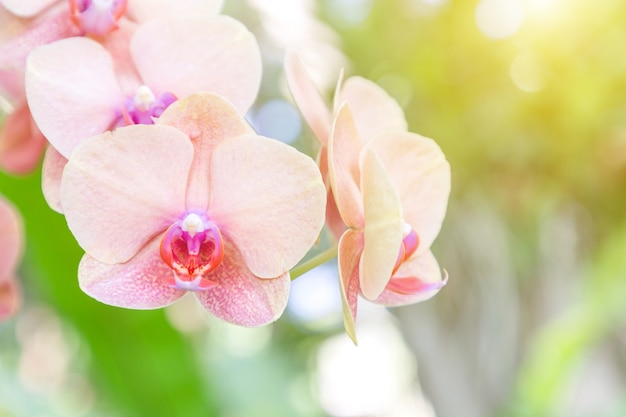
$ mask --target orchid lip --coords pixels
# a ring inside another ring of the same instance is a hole
[[[224,249],[221,234],[218,227],[203,213],[189,212],[169,227],[161,239],[160,250],[161,259],[173,270],[173,276],[165,281],[169,286],[185,290],[195,291],[208,289],[217,284],[205,276],[220,265],[224,255]]]
[[[133,96],[127,97],[122,107],[121,114],[126,125],[139,124],[154,124],[154,119],[160,117],[167,107],[168,107],[177,100],[176,96],[169,92],[164,92],[157,95],[146,85],[140,85]]]
[[[121,18],[125,11],[127,6],[128,0],[69,0],[70,12],[71,21],[86,34],[99,36],[103,36],[119,28],[117,21]]]

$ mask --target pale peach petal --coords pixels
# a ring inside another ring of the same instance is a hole
[[[16,208],[6,199],[0,196],[0,283],[4,280],[8,280],[17,267],[23,248],[23,227],[21,218],[18,213]]]
[[[225,255],[222,264],[206,277],[218,284],[205,291],[199,291],[194,294],[205,308],[217,317],[231,323],[243,326],[261,326],[272,322],[281,316],[287,304],[290,286],[289,274],[285,273],[273,279],[259,279],[246,267],[246,263],[234,245],[225,240]]]
[[[63,213],[61,202],[60,189],[61,181],[64,167],[67,163],[67,159],[60,154],[54,147],[48,146],[44,155],[44,158],[42,166],[42,192],[44,197],[50,208],[59,213]]]
[[[217,14],[220,10],[222,6],[223,0],[158,0],[134,1],[130,0],[126,10],[126,16],[140,23],[160,18],[167,18],[175,16],[191,16],[195,17],[202,16],[211,16]]]
[[[0,278],[0,322],[12,316],[19,309],[21,302],[21,294],[20,287],[15,278],[10,276],[5,278]]]
[[[417,250],[418,255],[427,251],[438,234],[445,216],[451,184],[450,167],[438,145],[432,140],[413,133],[396,131],[398,132],[384,132],[375,136],[366,146],[372,148],[381,159],[402,202],[405,221],[411,225],[418,235],[420,240],[420,245]]]
[[[41,12],[52,5],[59,0],[2,0],[0,3],[3,6],[14,15],[22,17],[32,17]]]
[[[307,72],[300,58],[294,50],[288,50],[285,55],[285,74],[290,91],[296,104],[300,110],[305,120],[317,138],[324,147],[327,143],[331,127],[331,113]]]
[[[158,120],[158,124],[173,126],[186,133],[194,147],[194,156],[187,193],[186,207],[204,211],[208,208],[209,197],[210,166],[214,147],[223,140],[253,131],[233,106],[233,105],[220,96],[208,93],[199,93],[177,101],[168,107]]]
[[[183,296],[186,292],[167,286],[166,281],[174,273],[162,260],[159,253],[160,236],[157,236],[137,253],[132,259],[125,263],[111,265],[100,262],[86,253],[79,264],[78,273],[79,286],[86,294],[103,303],[114,306],[135,309],[155,309],[169,305]]]
[[[378,298],[391,278],[392,272],[397,260],[403,237],[404,222],[400,200],[381,161],[373,150],[369,149],[365,151],[362,162],[361,175],[361,187],[363,195],[365,222],[364,233],[364,248],[360,268],[360,288],[364,297],[370,300],[374,300]]]
[[[356,126],[361,137],[366,141],[375,134],[382,131],[391,129],[402,130],[407,130],[408,126],[402,109],[395,100],[388,95],[382,88],[375,83],[361,77],[355,76],[347,79],[341,88],[338,103],[347,102],[352,110]]]
[[[435,295],[446,284],[447,278],[442,280],[441,270],[434,256],[431,251],[427,251],[420,255],[414,255],[403,263],[394,276],[396,278],[410,277],[419,279],[423,284],[418,292],[411,294],[403,294],[385,289],[375,302],[388,306],[398,306],[412,304],[427,300]]]
[[[138,28],[132,40],[130,48],[137,68],[145,84],[158,93],[168,91],[181,98],[197,92],[211,92],[219,94],[231,101],[242,115],[246,113],[256,98],[261,80],[262,65],[259,48],[255,38],[240,22],[225,16],[214,17],[158,20],[145,23]]]
[[[5,171],[14,174],[25,174],[34,170],[38,164],[47,142],[37,127],[32,119],[28,106],[25,101],[16,107],[14,111],[5,118],[0,128],[0,167]]]
[[[359,153],[361,149],[361,140],[355,126],[350,109],[346,104],[340,108],[335,119],[334,125],[329,142],[328,157],[329,179],[338,210],[345,224],[351,228],[363,228],[363,203],[361,193],[359,189]]]
[[[81,247],[89,254],[98,260],[107,263],[119,263],[127,261],[154,236],[175,222],[184,212],[185,188],[193,154],[193,147],[185,134],[172,127],[157,125],[131,125],[87,139],[77,147],[64,169],[61,185],[61,201],[68,225]]]
[[[362,231],[348,229],[342,236],[339,242],[338,251],[338,264],[340,289],[342,300],[342,306],[344,327],[347,333],[354,343],[357,344],[355,324],[359,289],[359,267],[364,244]]]
[[[233,241],[252,273],[263,278],[273,278],[289,270],[302,258],[315,242],[324,223],[324,210],[326,202],[326,191],[317,167],[312,159],[289,146],[276,140],[253,135],[243,135],[223,142],[214,148],[211,170],[211,201],[209,207],[209,215],[219,226],[223,234]]]
[[[110,55],[100,44],[88,38],[76,37],[61,40],[38,48],[31,52],[27,63],[26,82],[26,93],[33,117],[43,134],[60,153],[67,158],[80,141],[109,129],[117,116],[116,112],[122,107],[123,99],[113,69],[113,65]]]

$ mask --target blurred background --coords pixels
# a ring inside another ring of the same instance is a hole
[[[289,98],[281,66],[285,47],[298,49],[329,103],[340,69],[374,80],[396,98],[404,109],[412,131],[436,139],[452,166],[453,188],[446,221],[433,249],[440,263],[451,274],[449,283],[432,301],[390,310],[361,301],[357,327],[360,347],[355,347],[343,332],[335,264],[331,262],[295,280],[286,314],[274,325],[255,329],[239,328],[214,320],[189,297],[160,311],[131,311],[105,306],[84,295],[77,286],[76,269],[82,252],[65,226],[64,218],[48,209],[40,192],[40,171],[22,178],[0,174],[0,191],[23,212],[28,248],[20,269],[25,304],[15,318],[0,324],[0,417],[149,417],[170,416],[266,417],[539,417],[543,416],[600,417],[626,416],[626,52],[626,3],[621,0],[247,0],[226,0],[223,12],[242,20],[258,37],[265,59],[264,84],[249,120],[262,134],[277,137],[314,156],[316,142]]]

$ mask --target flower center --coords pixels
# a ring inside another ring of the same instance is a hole
[[[70,6],[70,13],[72,22],[86,34],[99,36],[103,36],[118,28],[117,22],[125,12],[128,0],[69,0]]]
[[[136,124],[154,124],[154,118],[159,118],[168,106],[177,100],[176,96],[169,92],[161,93],[157,97],[147,85],[141,85],[133,96],[127,98],[122,109],[122,117],[127,125]]]
[[[205,275],[217,267],[221,263],[224,254],[222,238],[218,227],[203,214],[189,213],[183,218],[169,227],[161,240],[160,251],[161,258],[173,271],[173,277],[167,282],[170,286],[180,289],[194,291],[205,290],[215,285],[214,281],[209,280]]]

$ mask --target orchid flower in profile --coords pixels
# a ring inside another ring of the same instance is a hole
[[[325,189],[314,161],[286,144],[256,135],[235,106],[218,95],[203,92],[172,103],[154,125],[132,125],[86,139],[74,149],[64,170],[61,185],[61,200],[69,227],[86,253],[79,266],[79,284],[84,292],[103,303],[133,309],[150,309],[164,307],[191,291],[205,308],[219,318],[238,325],[255,326],[266,324],[278,318],[286,306],[290,284],[289,270],[301,259],[315,242],[324,223]]]
[[[402,130],[388,130],[375,134],[365,144],[362,140],[349,106],[345,103],[338,112],[328,145],[329,177],[340,215],[347,228],[339,240],[338,257],[341,292],[344,310],[344,325],[350,337],[356,343],[355,321],[358,294],[375,303],[391,306],[411,304],[430,298],[446,283],[430,247],[437,235],[444,219],[450,190],[450,168],[441,150],[433,140]]]
[[[373,82],[358,76],[350,77],[343,82],[342,76],[339,77],[332,106],[327,105],[312,80],[299,56],[292,50],[288,50],[285,57],[285,74],[290,91],[296,104],[320,145],[318,160],[319,167],[326,184],[329,188],[329,194],[327,212],[327,224],[337,239],[343,232],[345,228],[337,211],[332,193],[327,180],[328,154],[328,142],[334,117],[338,109],[339,104],[346,102],[350,105],[357,129],[361,138],[366,141],[376,133],[387,130],[407,130],[408,126],[401,107],[383,89]]]
[[[23,230],[22,221],[17,209],[4,198],[0,195],[0,320],[4,320],[14,314],[18,307],[20,302],[20,293],[15,274],[23,249]]]
[[[35,49],[29,56],[26,73],[26,92],[33,117],[51,145],[44,160],[42,185],[46,199],[53,209],[61,211],[58,200],[58,184],[63,165],[74,149],[82,140],[120,126],[139,123],[152,124],[172,102],[196,92],[212,92],[220,94],[232,102],[241,114],[245,114],[255,99],[260,86],[262,67],[260,53],[255,37],[239,22],[225,15],[212,17],[159,19],[142,24],[133,34],[127,56],[116,51],[112,54],[99,43],[87,38],[78,37],[61,40]]]

